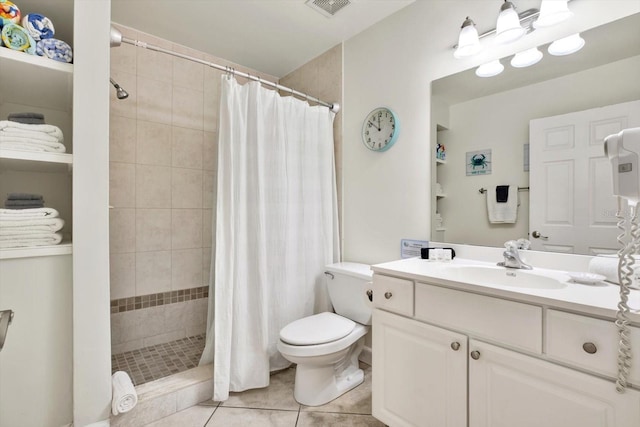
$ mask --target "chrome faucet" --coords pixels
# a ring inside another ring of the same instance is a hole
[[[506,250],[503,252],[504,260],[505,261],[497,263],[498,266],[502,266],[507,268],[522,269],[526,269],[528,270],[533,268],[532,266],[527,264],[521,260],[518,250],[520,245],[514,241],[509,241],[505,243]]]

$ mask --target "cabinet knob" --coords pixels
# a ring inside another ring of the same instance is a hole
[[[451,343],[451,347],[454,351],[458,351],[460,347],[460,343],[458,342],[453,342]]]
[[[477,360],[480,358],[480,352],[475,350],[471,352],[470,355],[472,359]]]
[[[390,292],[385,292],[384,296],[385,296],[386,299],[390,299],[392,297],[392,293]]]
[[[597,348],[595,344],[591,342],[587,342],[583,344],[583,350],[589,354],[594,354],[597,352]]]

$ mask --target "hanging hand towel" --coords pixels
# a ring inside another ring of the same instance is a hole
[[[490,223],[515,223],[517,220],[517,213],[518,201],[517,186],[509,185],[508,188],[508,194],[507,201],[503,203],[498,203],[497,198],[496,186],[489,187],[486,193],[487,202],[488,216]]]
[[[117,371],[112,376],[112,411],[113,415],[116,415],[127,412],[134,408],[137,403],[138,398],[132,382],[128,374],[123,371]]]
[[[55,30],[51,20],[45,16],[35,13],[29,13],[22,18],[21,25],[27,30],[34,40],[39,41],[43,39],[54,38]]]

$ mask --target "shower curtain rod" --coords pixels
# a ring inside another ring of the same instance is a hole
[[[330,103],[321,100],[317,98],[277,83],[262,79],[258,76],[238,71],[233,68],[228,66],[224,66],[207,61],[202,60],[191,56],[172,51],[141,41],[122,36],[121,32],[115,28],[111,26],[110,35],[110,43],[111,47],[116,47],[124,43],[174,56],[211,67],[228,73],[232,75],[237,75],[266,85],[285,92],[290,93],[327,107],[336,114],[340,109],[340,105],[336,102]]]

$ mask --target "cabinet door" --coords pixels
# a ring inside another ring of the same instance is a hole
[[[373,416],[391,426],[452,427],[467,426],[467,337],[450,331],[432,326],[376,309],[373,314],[373,385],[372,390]]]
[[[471,356],[469,363],[469,427],[476,427],[615,427],[638,427],[640,423],[640,392],[628,389],[623,395],[616,392],[614,383],[580,372],[470,339],[469,348]]]

